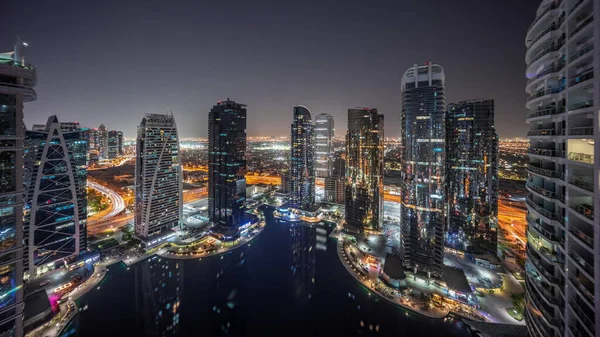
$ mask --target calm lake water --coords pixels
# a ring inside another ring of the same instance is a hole
[[[326,237],[330,229],[278,222],[273,218],[270,209],[265,211],[267,225],[264,231],[250,244],[224,255],[196,260],[170,260],[154,257],[132,266],[129,270],[123,265],[113,265],[99,290],[93,290],[78,302],[80,308],[87,306],[64,332],[62,336],[265,336],[466,336],[460,324],[427,319],[405,311],[371,294],[348,273],[338,259],[335,241]]]

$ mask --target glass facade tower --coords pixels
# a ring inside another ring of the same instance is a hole
[[[245,178],[246,170],[246,105],[227,100],[218,102],[209,112],[208,125],[209,151],[209,215],[212,222],[225,228],[236,229],[243,224],[246,208],[246,182]]]
[[[23,336],[23,260],[24,256],[23,233],[23,189],[22,185],[23,171],[23,140],[24,136],[23,117],[23,111],[24,103],[33,101],[38,97],[33,88],[37,83],[36,68],[24,62],[23,51],[24,44],[18,39],[13,52],[0,53],[0,145],[0,202],[0,315],[2,319],[0,323],[0,336],[6,337]]]
[[[325,178],[331,176],[334,156],[334,148],[333,144],[334,130],[334,123],[333,116],[325,113],[315,116],[315,147],[316,169],[316,176],[320,178]]]
[[[77,123],[59,123],[57,116],[50,116],[45,125],[34,125],[32,130],[25,132],[25,160],[24,185],[25,189],[24,224],[25,256],[25,271],[32,277],[53,268],[56,262],[72,259],[87,249],[87,195],[86,191],[87,177],[87,139]]]
[[[429,277],[440,277],[443,263],[443,253],[446,217],[444,203],[445,127],[445,109],[444,86],[445,78],[443,68],[437,64],[415,65],[405,72],[401,82],[402,110],[401,116],[403,131],[402,173],[403,179],[401,190],[401,253],[406,267],[412,268],[416,272],[424,273]]]
[[[135,235],[148,245],[157,243],[155,237],[159,237],[163,231],[167,230],[180,225],[182,213],[182,176],[179,153],[179,143],[177,127],[173,115],[169,114],[146,114],[138,128],[136,150],[136,190]]]
[[[293,121],[291,127],[291,142],[290,175],[290,206],[305,209],[314,204],[315,200],[315,189],[314,134],[314,127],[312,123],[310,110],[303,106],[295,106],[293,109]]]
[[[379,231],[383,217],[383,209],[384,141],[384,116],[377,109],[363,108],[348,109],[348,128],[346,138],[345,195],[345,211],[346,225],[350,231],[362,230],[373,231]]]
[[[448,226],[446,244],[456,249],[476,253],[488,252],[492,254],[497,254],[498,190],[498,139],[494,125],[494,100],[476,100],[454,104],[449,104],[446,119],[446,198],[448,206]]]

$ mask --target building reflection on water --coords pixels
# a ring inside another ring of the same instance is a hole
[[[175,260],[169,260],[155,256],[142,262],[134,269],[136,313],[143,321],[144,336],[156,336],[165,337],[178,335],[183,288],[183,262]]]
[[[291,223],[289,228],[290,234],[290,243],[289,247],[290,251],[290,259],[291,285],[293,294],[297,305],[302,306],[307,304],[313,296],[315,288],[316,254],[316,250],[326,250],[326,230],[315,225],[298,222],[299,223]]]

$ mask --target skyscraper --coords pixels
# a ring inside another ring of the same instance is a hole
[[[325,113],[315,116],[315,147],[316,169],[316,176],[320,178],[325,178],[331,175],[332,171],[334,146],[333,148],[334,124],[333,116]]]
[[[476,253],[490,252],[495,255],[497,251],[498,181],[498,139],[494,125],[494,101],[490,99],[462,102],[449,105],[446,117],[446,193],[448,208],[448,220],[447,243],[454,248]]]
[[[208,123],[209,153],[209,212],[210,220],[224,229],[228,229],[230,233],[222,235],[227,239],[234,239],[240,234],[236,231],[244,222],[246,211],[246,182],[245,178],[246,168],[246,105],[227,100],[218,102],[209,112]]]
[[[314,127],[312,123],[310,110],[303,106],[295,106],[293,109],[293,121],[291,127],[290,181],[291,186],[290,197],[290,206],[305,209],[314,204],[315,200],[315,177],[314,148]]]
[[[358,230],[379,231],[383,216],[383,197],[384,151],[383,147],[384,137],[384,114],[378,113],[377,109],[364,108],[348,109],[348,128],[346,137],[345,210],[346,225],[349,226],[348,230],[354,231]]]
[[[402,237],[401,253],[406,267],[412,268],[416,272],[423,272],[429,277],[440,277],[443,263],[443,252],[445,229],[444,192],[445,128],[445,109],[444,86],[445,78],[443,68],[435,63],[411,67],[404,73],[401,84],[402,98],[402,118],[403,138],[402,169],[403,181],[401,191],[401,215]]]
[[[345,198],[345,155],[342,154],[335,157],[332,164],[331,168],[331,175],[325,178],[324,197],[325,201],[340,204],[344,204]]]
[[[180,225],[182,213],[182,177],[179,152],[179,144],[177,127],[172,113],[166,114],[146,114],[137,130],[136,161],[136,189],[135,234],[147,245],[155,245],[162,232]]]
[[[121,131],[117,131],[117,154],[118,156],[122,156],[124,155],[123,148],[123,132]]]
[[[0,335],[10,337],[18,337],[23,336],[23,260],[24,256],[23,235],[23,189],[22,185],[23,171],[23,140],[24,136],[23,117],[23,103],[33,101],[38,97],[33,88],[37,83],[37,75],[34,67],[24,62],[23,43],[18,39],[13,52],[0,53],[0,121],[0,141],[4,144],[0,148],[0,216],[1,232],[0,241],[0,315],[3,319],[0,328]]]
[[[107,159],[108,157],[108,131],[104,124],[100,124],[99,128],[97,130],[97,148],[99,156],[102,159]]]
[[[78,123],[59,123],[57,116],[50,116],[45,125],[34,125],[33,129],[26,131],[24,145],[25,149],[24,182],[25,191],[24,222],[24,235],[26,256],[25,269],[32,278],[40,272],[45,272],[53,262],[72,259],[87,249],[87,195],[86,191],[87,177],[87,141]]]
[[[525,57],[527,82],[526,88],[529,130],[527,135],[530,140],[527,189],[527,217],[526,302],[525,317],[530,336],[600,336],[600,225],[600,215],[594,211],[600,208],[600,131],[600,20],[600,3],[596,1],[572,1],[541,1],[535,19],[528,29],[525,41],[527,49]]]
[[[108,159],[112,159],[116,158],[119,154],[119,132],[115,130],[110,130],[109,132],[108,130],[107,151],[107,157]]]

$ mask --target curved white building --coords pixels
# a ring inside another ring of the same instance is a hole
[[[0,336],[23,336],[23,256],[24,252],[23,235],[23,140],[24,136],[23,117],[23,103],[36,100],[37,95],[33,88],[37,83],[36,70],[32,65],[25,63],[23,52],[24,44],[18,39],[13,52],[0,53],[0,145],[0,210],[0,286]]]
[[[527,121],[530,125],[528,135],[530,141],[527,189],[528,225],[526,273],[527,302],[525,315],[530,336],[599,336],[600,301],[595,295],[600,293],[600,281],[595,270],[600,270],[600,217],[594,210],[600,208],[600,147],[596,146],[600,136],[599,120],[600,84],[597,73],[600,68],[600,2],[596,0],[544,0],[539,6],[536,18],[529,28],[526,36],[527,92]]]

